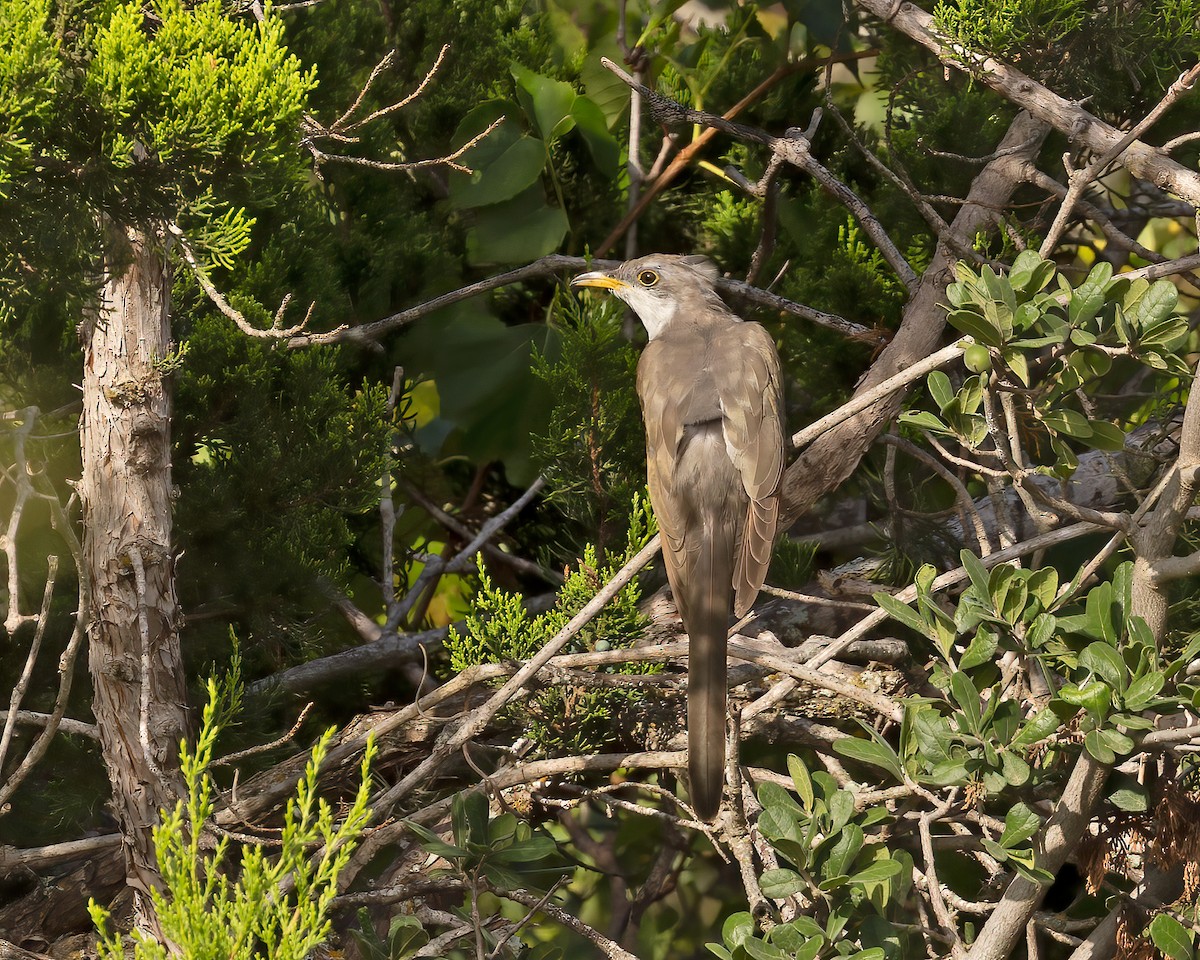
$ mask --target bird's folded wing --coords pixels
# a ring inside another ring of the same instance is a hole
[[[750,500],[735,569],[735,613],[740,617],[751,607],[764,581],[773,548],[779,513],[778,493],[783,472],[785,451],[781,373],[775,346],[766,329],[755,322],[734,324],[723,335],[715,372],[722,414],[726,448]]]

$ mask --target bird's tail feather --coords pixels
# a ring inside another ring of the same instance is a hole
[[[688,694],[688,742],[690,787],[693,805],[698,815],[707,822],[715,819],[721,803],[724,779],[727,688],[726,645],[734,560],[732,538],[721,533],[704,539],[696,559],[693,575],[684,588],[688,594],[682,605],[689,639]]]

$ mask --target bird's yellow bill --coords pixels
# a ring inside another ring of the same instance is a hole
[[[576,276],[571,282],[571,286],[584,286],[614,290],[625,288],[627,284],[601,271],[593,271]]]

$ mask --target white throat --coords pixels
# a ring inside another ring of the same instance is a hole
[[[644,293],[639,290],[632,290],[627,298],[629,304],[638,316],[647,331],[650,340],[654,340],[664,331],[675,315],[677,304],[673,299],[662,298]]]

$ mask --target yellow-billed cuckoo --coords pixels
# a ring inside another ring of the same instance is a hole
[[[648,488],[663,539],[663,553],[668,579],[689,638],[688,727],[689,771],[694,808],[706,821],[716,818],[723,789],[726,704],[726,644],[730,607],[740,617],[752,607],[766,575],[779,516],[779,488],[785,459],[780,363],[772,338],[760,324],[741,320],[722,301],[714,288],[718,270],[705,257],[652,255],[624,263],[611,272],[593,271],[573,278],[572,285],[609,289],[636,312],[650,336],[638,364],[637,387],[646,428]]]

